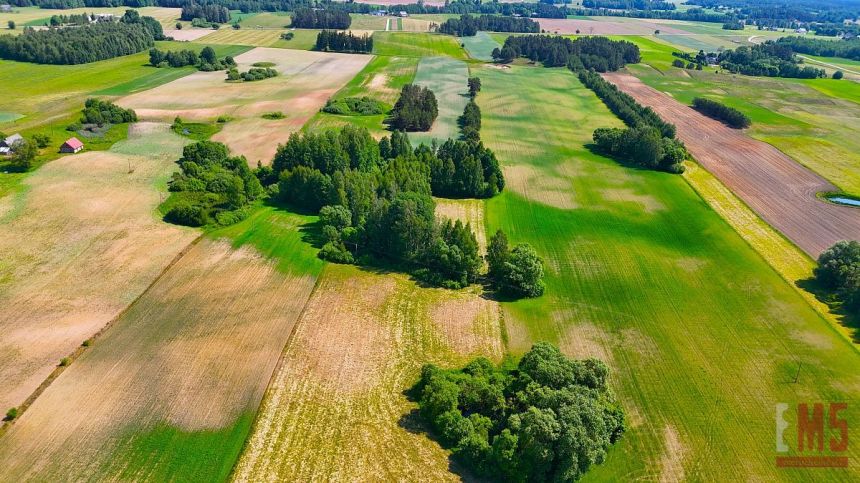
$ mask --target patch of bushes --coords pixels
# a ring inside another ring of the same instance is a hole
[[[657,129],[647,126],[642,127],[621,129],[617,128],[599,128],[593,132],[593,139],[598,149],[607,154],[630,162],[644,168],[664,171],[676,174],[683,173],[684,169],[682,163],[688,154],[682,142],[672,138],[662,137]]]
[[[230,157],[226,146],[220,143],[208,141],[202,141],[186,146],[183,150],[183,156],[177,161],[182,171],[175,173],[167,185],[176,198],[165,215],[165,220],[177,224],[192,226],[203,226],[211,223],[224,224],[232,224],[248,215],[243,209],[247,204],[263,195],[264,191],[258,179],[248,167],[247,160],[243,157]]]
[[[58,365],[60,366],[58,367],[65,367],[69,366],[71,362],[70,358],[66,357],[65,357],[61,359]]]
[[[294,37],[294,33],[292,32],[281,33],[281,39],[284,40],[289,41],[293,39]]]
[[[15,419],[19,416],[19,410],[16,406],[12,408],[8,409],[5,415],[5,420],[7,421],[11,421]]]
[[[253,67],[247,72],[240,73],[234,66],[228,70],[226,81],[239,82],[249,82],[258,81],[278,76],[278,72],[274,69],[270,68],[263,68]]]
[[[832,301],[840,302],[849,314],[856,318],[860,318],[860,244],[856,241],[839,241],[819,255],[816,266],[813,272],[816,282]]]
[[[252,64],[253,67],[263,67],[261,68],[270,67],[275,67],[276,65],[275,63],[271,62],[257,62]]]
[[[707,116],[718,120],[731,127],[739,129],[746,128],[751,125],[751,120],[745,114],[734,108],[725,105],[719,102],[705,98],[695,97],[692,104],[694,109]]]
[[[208,46],[203,48],[200,54],[192,50],[164,51],[154,48],[149,51],[150,60],[150,64],[157,67],[172,67],[176,68],[186,66],[194,66],[203,71],[213,71],[222,70],[236,66],[235,60],[230,56],[226,56],[223,60],[219,60],[213,48]]]
[[[348,97],[334,100],[330,98],[322,109],[323,112],[340,115],[377,115],[385,113],[385,105],[381,102],[366,96],[361,97]]]
[[[116,105],[109,101],[104,101],[94,98],[90,98],[85,101],[85,106],[82,112],[82,116],[79,123],[86,124],[95,124],[99,126],[106,124],[116,124],[136,122],[137,118],[135,111],[131,109],[124,109]]]
[[[446,370],[429,364],[422,368],[420,381],[411,390],[418,400],[420,414],[444,446],[451,449],[454,458],[479,476],[504,481],[577,481],[593,466],[604,461],[609,447],[618,441],[625,431],[624,412],[608,385],[609,368],[597,359],[574,360],[566,358],[554,345],[543,342],[534,345],[513,368],[509,363],[498,368],[485,358],[475,359],[462,369]]]
[[[268,120],[276,120],[283,119],[286,117],[284,113],[280,111],[274,111],[276,112],[271,112],[263,114],[261,117]]]
[[[428,131],[438,115],[438,105],[434,94],[429,88],[413,84],[407,84],[402,87],[400,96],[390,113],[388,121],[390,128],[397,131]]]
[[[214,30],[220,30],[220,24],[215,22],[210,22],[202,18],[194,18],[190,21],[193,27],[202,28],[210,28]]]

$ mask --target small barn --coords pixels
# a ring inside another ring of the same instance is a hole
[[[2,4],[4,5],[0,5],[0,12],[5,13],[12,12],[12,6],[8,4]]]
[[[81,141],[74,137],[68,140],[62,144],[60,148],[60,152],[65,153],[76,153],[83,149],[84,145]]]
[[[23,137],[19,134],[16,133],[4,139],[0,139],[0,148],[7,148],[11,149],[16,142],[23,140]]]

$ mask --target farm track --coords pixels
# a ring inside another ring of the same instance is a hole
[[[741,131],[729,128],[717,121],[705,116],[646,85],[632,75],[621,73],[610,73],[603,76],[642,104],[650,107],[663,117],[677,126],[678,136],[698,162],[726,185],[766,221],[786,236],[813,258],[836,241],[847,239],[860,239],[860,212],[855,209],[826,203],[816,198],[816,193],[837,190],[833,185],[767,143],[752,139]]]

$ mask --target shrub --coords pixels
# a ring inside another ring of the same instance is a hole
[[[674,59],[672,63],[673,66],[679,68],[683,68],[685,67],[685,63],[680,59]]]
[[[340,115],[376,115],[385,113],[385,107],[383,103],[367,96],[361,97],[351,97],[335,100],[329,99],[326,104],[322,109],[323,112]]]
[[[837,70],[832,74],[832,78],[836,80],[842,79],[844,76],[843,72],[841,70]]]
[[[503,293],[517,297],[536,297],[542,295],[544,291],[543,273],[543,262],[532,247],[527,244],[517,244],[512,250],[508,250],[507,238],[500,229],[491,239],[487,251],[488,274],[496,289]]]
[[[60,360],[59,365],[61,367],[67,367],[69,364],[70,366],[71,361],[68,357],[65,357]]]
[[[7,410],[5,417],[6,420],[9,421],[13,420],[17,418],[19,414],[19,411],[17,407],[14,407]]]
[[[286,117],[283,112],[279,111],[274,111],[276,112],[271,112],[263,114],[262,118],[270,120],[275,120],[282,119]]]

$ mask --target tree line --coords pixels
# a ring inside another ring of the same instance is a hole
[[[373,49],[373,39],[371,35],[365,34],[360,36],[352,34],[351,32],[341,32],[329,30],[323,30],[318,33],[315,46],[315,50],[327,52],[326,51],[356,53],[370,53]]]
[[[645,107],[640,104],[631,96],[621,91],[613,84],[607,81],[597,73],[581,70],[578,75],[581,82],[595,93],[613,113],[628,125],[635,128],[646,127],[652,127],[658,130],[663,137],[674,138],[676,130],[674,125],[665,121],[649,107]]]
[[[230,19],[230,13],[228,9],[222,5],[211,3],[201,4],[193,3],[189,3],[182,6],[180,20],[191,21],[194,19],[199,18],[211,23],[227,23]]]
[[[441,33],[458,36],[475,36],[478,31],[507,32],[536,33],[540,33],[540,24],[528,18],[524,17],[512,17],[493,15],[481,15],[476,17],[466,14],[458,18],[451,18],[442,23],[437,30]]]
[[[785,46],[789,48],[794,52],[810,55],[844,58],[854,60],[860,60],[860,40],[843,40],[839,41],[825,40],[795,36],[790,36],[777,39],[777,43]]]
[[[751,121],[748,116],[736,109],[725,105],[717,101],[700,97],[695,97],[692,103],[693,108],[709,117],[716,119],[731,127],[739,129],[746,128],[751,125]]]
[[[438,115],[438,104],[434,94],[429,88],[413,84],[407,84],[402,87],[400,96],[391,111],[386,121],[391,129],[397,131],[428,131]]]
[[[532,36],[511,36],[507,38],[502,48],[493,50],[492,55],[496,61],[509,62],[518,57],[524,57],[548,67],[570,66],[571,70],[593,69],[599,72],[614,71],[629,63],[637,63],[641,60],[639,50],[636,45],[626,41],[616,41],[603,37],[580,37],[574,40],[559,36],[536,35]]]
[[[420,379],[411,390],[411,397],[417,400],[421,417],[430,427],[443,446],[451,449],[453,458],[481,477],[502,481],[548,481],[571,482],[582,478],[591,466],[604,462],[609,447],[618,441],[625,431],[624,412],[608,385],[609,367],[597,359],[573,360],[566,357],[553,345],[543,342],[534,345],[515,365],[507,361],[499,368],[484,358],[475,359],[462,369],[443,369],[429,364],[422,368]]]
[[[264,191],[258,179],[248,167],[247,160],[243,157],[230,157],[226,145],[210,141],[201,141],[184,147],[182,156],[177,162],[181,171],[174,174],[168,184],[169,190],[174,193],[174,200],[167,200],[171,206],[165,215],[165,221],[188,226],[203,226],[209,224],[229,225],[237,222],[247,216],[246,205],[263,195]]]
[[[791,48],[787,45],[771,41],[767,41],[761,44],[750,46],[742,46],[732,50],[727,50],[720,53],[717,59],[721,67],[733,73],[739,73],[743,75],[794,78],[820,78],[826,75],[824,70],[803,65],[795,56]]]
[[[205,46],[199,54],[195,51],[188,49],[173,51],[162,51],[157,48],[150,49],[149,53],[150,65],[161,68],[166,67],[171,67],[176,68],[186,66],[194,66],[203,71],[214,71],[227,69],[231,67],[235,67],[236,63],[232,56],[227,56],[223,59],[218,59],[216,53],[212,47]]]
[[[319,29],[330,29],[343,30],[348,29],[351,23],[351,18],[348,12],[338,9],[328,8],[319,10],[310,8],[297,8],[292,15],[292,22],[291,27],[296,28]]]
[[[583,0],[582,6],[588,8],[596,8],[622,10],[676,10],[675,3],[655,0]]]
[[[469,101],[465,107],[463,113],[458,120],[462,139],[469,141],[480,141],[481,117],[481,112],[479,107],[475,101],[477,95],[481,88],[481,81],[479,77],[471,77],[467,79],[467,84],[469,91]]]
[[[136,53],[153,46],[154,36],[144,23],[106,22],[67,28],[52,28],[38,31],[31,28],[25,28],[22,34],[17,36],[7,35],[0,36],[0,58],[25,62],[44,64],[79,64],[93,62]]]
[[[276,77],[280,74],[275,69],[268,67],[252,67],[246,72],[239,72],[235,66],[229,68],[227,75],[226,80],[233,82],[238,81],[249,82],[258,81],[270,78]]]

